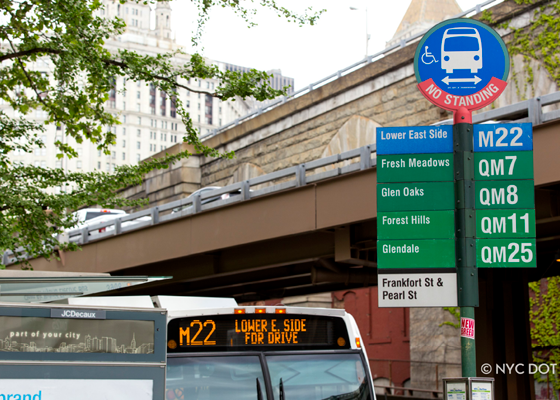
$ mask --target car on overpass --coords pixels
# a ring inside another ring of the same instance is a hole
[[[217,201],[227,199],[233,196],[240,195],[242,191],[237,190],[232,192],[205,198],[201,200],[201,205],[203,205]],[[209,186],[197,190],[186,198],[191,198],[205,194],[218,189],[223,188],[219,186]],[[183,211],[194,206],[188,205],[184,206],[177,207],[172,210],[172,213],[175,213]]]

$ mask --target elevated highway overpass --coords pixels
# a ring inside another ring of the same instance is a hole
[[[232,296],[242,302],[329,291],[376,284],[376,172],[375,143],[347,152],[309,162],[228,186],[201,197],[188,198],[138,212],[121,219],[71,232],[70,239],[82,243],[82,251],[63,254],[60,261],[39,259],[30,261],[35,270],[94,272],[137,275],[172,275],[174,280],[129,289],[129,294],[154,294]],[[498,120],[534,121],[534,155],[538,270],[524,272],[527,279],[535,279],[555,271],[556,265],[551,265],[560,246],[560,116],[558,111],[543,112],[543,107],[560,102],[560,92],[477,115],[475,121]],[[230,192],[241,193],[226,199],[202,205],[204,198]],[[104,233],[89,235],[101,227],[108,229]],[[501,271],[483,271],[480,277]],[[178,207],[183,207],[183,211],[170,213]]]

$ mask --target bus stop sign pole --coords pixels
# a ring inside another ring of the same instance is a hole
[[[453,138],[454,146],[454,165],[456,198],[455,221],[456,247],[456,263],[458,275],[458,303],[460,307],[461,325],[461,351],[462,373],[463,377],[476,377],[476,353],[474,333],[474,326],[475,314],[474,307],[478,307],[478,270],[476,266],[476,255],[474,235],[475,219],[474,207],[475,203],[473,136],[472,113],[465,108],[461,108],[454,112]]]
[[[455,192],[455,263],[457,274],[457,303],[460,307],[462,372],[463,377],[476,377],[475,318],[475,307],[478,307],[478,272],[476,264],[476,224],[475,211],[476,201],[472,112],[487,106],[496,100],[505,89],[510,66],[509,55],[505,44],[499,35],[491,28],[478,20],[461,18],[447,20],[436,25],[425,34],[417,46],[414,61],[415,74],[420,92],[436,106],[453,112],[453,156]]]

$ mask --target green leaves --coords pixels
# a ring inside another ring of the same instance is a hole
[[[55,139],[57,157],[62,160],[78,157],[78,151],[68,143],[93,142],[104,154],[110,154],[117,139],[110,127],[120,124],[119,116],[106,110],[110,90],[125,90],[114,87],[118,77],[152,86],[172,99],[177,115],[185,126],[182,141],[193,146],[196,153],[211,157],[233,158],[233,153],[223,153],[202,144],[181,99],[187,91],[209,95],[223,100],[252,97],[258,100],[272,99],[287,92],[271,88],[268,82],[271,76],[264,72],[252,70],[248,73],[220,71],[217,66],[208,64],[201,54],[187,56],[180,51],[154,55],[140,54],[134,51],[122,49],[113,53],[104,47],[107,40],[123,33],[126,27],[121,18],[108,19],[103,16],[104,4],[101,0],[0,0],[0,43],[4,44],[0,49],[0,102],[9,105],[13,111],[0,111],[0,252],[11,250],[24,262],[24,255],[49,257],[56,256],[58,250],[77,250],[76,244],[58,242],[58,234],[76,225],[71,216],[72,211],[87,205],[109,207],[137,206],[146,204],[146,199],[129,200],[119,197],[118,190],[126,186],[141,184],[144,175],[152,170],[164,168],[192,154],[186,151],[133,165],[118,167],[113,174],[98,172],[70,172],[59,168],[51,169],[14,162],[14,156],[35,151],[47,145],[39,137],[45,137],[47,125],[63,128],[66,140]],[[212,7],[228,7],[252,26],[256,10],[244,7],[239,0],[192,0],[199,8],[199,27],[192,40],[199,44],[204,24]],[[300,16],[276,4],[275,0],[258,0],[257,5],[274,11],[282,18],[300,24],[315,24],[322,11],[314,12],[310,9]],[[191,82],[199,79],[218,79],[220,83],[214,92],[202,90]],[[33,121],[34,112],[44,116],[44,123]],[[155,5],[156,0],[136,0],[138,3]],[[176,60],[187,60],[179,65]]]
[[[550,365],[560,365],[560,276],[542,279],[541,281],[529,283],[530,295],[530,309],[529,314],[533,353],[533,360],[537,363],[546,363]],[[549,381],[551,385],[556,391],[560,390],[560,380],[557,373],[553,373],[554,369],[550,368],[549,376],[538,373],[535,376],[539,382],[545,382]]]

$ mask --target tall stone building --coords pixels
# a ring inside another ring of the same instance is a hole
[[[436,24],[455,15],[461,13],[461,9],[455,0],[412,0],[407,10],[392,39],[387,43],[387,47],[397,44],[413,35],[431,28]]]
[[[16,152],[11,155],[13,160],[36,166],[86,172],[97,170],[111,172],[118,166],[137,162],[181,142],[184,126],[177,114],[174,103],[168,95],[145,83],[128,81],[121,77],[117,77],[105,109],[120,119],[121,125],[108,127],[117,137],[117,143],[110,148],[110,154],[106,155],[96,149],[97,145],[86,141],[79,143],[65,134],[64,126],[58,128],[52,125],[47,126],[41,138],[47,147],[34,149],[32,153]],[[124,49],[152,56],[180,49],[172,30],[172,10],[169,3],[159,1],[154,10],[147,4],[132,2],[121,3],[110,0],[103,0],[104,8],[99,11],[100,16],[108,18],[120,17],[126,22],[126,28],[122,35],[106,40],[106,46],[113,54]],[[241,99],[222,101],[208,94],[202,94],[180,89],[177,94],[183,102],[192,119],[194,127],[203,135],[244,115],[251,110],[251,104]],[[197,90],[212,93],[219,83],[215,78],[180,83]],[[71,145],[77,150],[78,158],[56,158],[58,151],[54,144],[57,140]],[[54,67],[48,58],[41,58],[27,67],[51,76]],[[25,117],[41,122],[46,119],[46,112],[40,109]],[[189,59],[189,55],[179,54],[171,61],[177,65],[185,64]],[[7,104],[0,103],[0,109],[12,116],[12,111]],[[208,60],[205,62],[216,64],[222,70],[226,70],[226,64]],[[155,20],[155,28],[149,27],[152,15]]]

